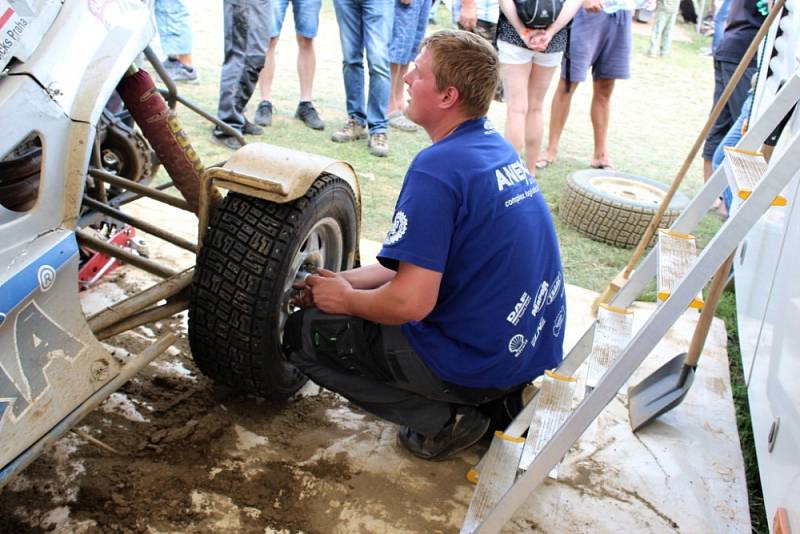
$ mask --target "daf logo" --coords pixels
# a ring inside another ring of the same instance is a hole
[[[42,292],[46,292],[54,285],[56,278],[56,272],[50,265],[44,265],[39,268],[37,275],[39,285]]]

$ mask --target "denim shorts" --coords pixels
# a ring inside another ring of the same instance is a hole
[[[594,80],[615,79],[628,79],[630,75],[630,67],[632,51],[631,11],[622,10],[610,15],[603,12],[589,13],[582,6],[573,20],[570,35],[570,82],[585,82],[590,66]],[[562,78],[566,79],[566,60],[562,65]]]
[[[315,38],[318,32],[319,22],[319,16],[322,4],[322,0],[291,0],[296,34],[308,38]],[[272,0],[273,10],[273,24],[271,38],[279,37],[288,6],[289,0]]]
[[[389,43],[389,57],[390,63],[402,65],[406,65],[415,59],[421,42],[427,28],[427,23],[431,5],[430,0],[412,0],[411,4],[406,5],[399,1],[395,0],[392,37]]]

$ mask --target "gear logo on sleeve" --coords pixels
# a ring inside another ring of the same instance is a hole
[[[407,217],[403,211],[397,211],[394,217],[392,226],[388,232],[383,244],[388,246],[399,242],[405,234],[408,227],[408,221]]]

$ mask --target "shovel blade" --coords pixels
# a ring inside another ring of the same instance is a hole
[[[692,384],[695,372],[694,368],[685,364],[687,353],[682,353],[672,359],[658,369],[635,386],[629,389],[628,396],[629,419],[632,430],[635,432],[662,414],[670,410],[682,402]]]

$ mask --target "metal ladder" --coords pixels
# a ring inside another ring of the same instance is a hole
[[[519,469],[523,446],[520,436],[528,429],[535,415],[537,397],[531,400],[503,433],[497,433],[489,450],[479,466],[478,484],[461,530],[462,534],[497,532],[567,453],[569,449],[604,409],[688,306],[702,306],[697,297],[719,266],[732,254],[751,228],[772,204],[780,205],[780,193],[800,169],[800,132],[792,134],[787,127],[783,135],[790,135],[788,142],[780,144],[781,152],[776,152],[768,166],[756,158],[732,158],[712,175],[670,229],[670,233],[680,236],[690,234],[728,182],[742,201],[706,247],[685,266],[685,274],[674,276],[669,288],[659,288],[660,304],[647,321],[628,342],[593,389],[587,387],[587,394],[540,449],[526,470]],[[755,152],[800,99],[800,70],[790,77],[765,110],[753,123],[736,147],[740,153]],[[659,266],[658,247],[654,247],[609,304],[615,310],[625,310],[656,276]],[[597,326],[596,320],[585,332],[556,371],[560,376],[572,376],[591,352]],[[737,180],[734,173],[751,178],[746,192],[742,193],[741,179]],[[760,166],[764,175],[754,181],[752,172]],[[688,252],[684,245],[677,245],[683,261]],[[668,279],[668,274],[659,274],[659,278]]]

